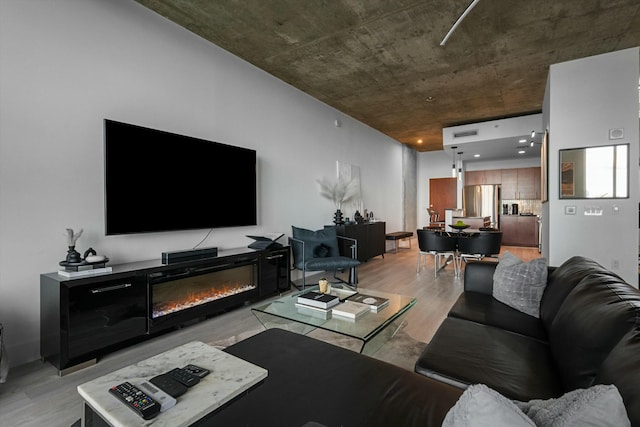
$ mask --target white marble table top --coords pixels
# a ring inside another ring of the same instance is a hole
[[[171,427],[188,426],[266,378],[268,374],[267,370],[231,355],[201,342],[194,341],[121,369],[78,386],[77,390],[89,406],[111,425],[115,427],[144,426],[164,426]],[[121,402],[107,390],[114,386],[126,381],[135,385],[177,367],[182,367],[188,364],[194,364],[210,370],[210,374],[178,398],[175,406],[149,420],[145,420]]]

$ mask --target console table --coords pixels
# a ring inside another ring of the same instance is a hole
[[[340,236],[356,239],[358,243],[357,259],[362,262],[379,255],[384,256],[386,249],[386,223],[381,221],[380,222],[360,223],[362,224],[353,223],[336,225],[336,233]],[[346,250],[344,254],[350,254]]]
[[[165,264],[158,260],[131,263],[112,266],[112,272],[100,275],[72,278],[61,276],[57,272],[40,275],[40,323],[41,356],[58,369],[61,375],[96,363],[98,357],[116,349],[139,342],[163,331],[240,306],[248,302],[268,297],[290,289],[289,246],[264,251],[242,248],[220,251],[216,257]]]
[[[102,425],[106,422],[109,426],[120,427],[153,424],[153,426],[181,427],[190,425],[256,385],[268,376],[267,370],[201,342],[194,341],[82,384],[76,388],[84,400],[84,425]],[[136,385],[177,367],[182,367],[188,364],[194,364],[210,370],[210,374],[203,378],[185,394],[179,397],[175,406],[159,414],[150,421],[145,421],[108,391],[112,387],[126,381]]]

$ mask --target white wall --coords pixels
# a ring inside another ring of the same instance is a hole
[[[617,273],[629,283],[638,286],[638,235],[637,231],[639,190],[638,182],[639,168],[638,80],[640,73],[640,51],[638,47],[553,65],[550,68],[549,83],[549,207],[549,234],[548,257],[550,264],[559,265],[573,255],[582,255],[593,259]],[[623,142],[630,143],[630,194],[628,199],[605,200],[559,200],[559,149],[606,145]],[[609,129],[624,128],[625,138],[620,140],[609,141]],[[604,216],[584,216],[584,210],[588,207],[601,207]],[[567,205],[576,206],[577,215],[566,215],[564,210]],[[614,206],[619,206],[619,214],[614,214]]]
[[[110,257],[112,264],[159,258],[162,251],[189,248],[200,242],[208,230],[105,237],[103,222],[103,118],[107,118],[255,149],[258,155],[259,227],[215,229],[203,246],[238,247],[251,243],[244,235],[261,231],[290,233],[291,224],[315,229],[331,222],[334,205],[319,196],[315,180],[324,176],[335,178],[337,160],[360,166],[364,205],[387,223],[387,229],[402,229],[402,167],[401,144],[293,88],[168,21],[131,0],[28,0],[0,0],[0,320],[4,326],[12,366],[39,358],[39,274],[57,270],[66,253],[65,228],[85,229],[77,245],[80,253],[90,246]],[[213,187],[209,196],[213,204],[233,210],[232,200],[217,200]],[[220,185],[233,178],[233,170],[211,172],[219,177]],[[335,118],[342,122],[342,127],[334,127]]]

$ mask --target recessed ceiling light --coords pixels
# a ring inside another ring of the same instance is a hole
[[[527,152],[524,150],[520,150],[519,149],[518,154],[524,154]]]
[[[426,102],[430,103],[435,101],[435,98],[433,96],[429,96],[426,98]]]
[[[521,139],[517,142],[522,143],[524,143],[528,141],[525,139]]]
[[[474,154],[474,157],[477,158],[481,156],[480,154]]]
[[[422,144],[423,140],[422,139],[418,139],[417,142],[418,144]]]

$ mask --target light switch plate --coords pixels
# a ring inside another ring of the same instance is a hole
[[[584,211],[584,215],[587,216],[602,216],[603,214],[603,210],[601,207],[597,206],[593,206],[589,207],[585,207]]]
[[[566,216],[567,215],[575,215],[576,213],[576,206],[565,206],[564,211]]]

